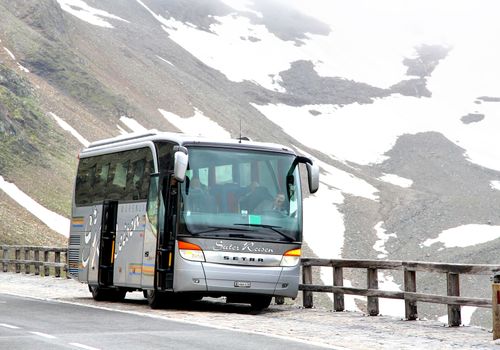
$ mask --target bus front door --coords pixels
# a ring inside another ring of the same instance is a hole
[[[98,279],[99,285],[104,287],[113,285],[114,254],[116,235],[117,212],[118,206],[118,201],[105,201],[103,204],[102,220],[99,250],[99,262]]]

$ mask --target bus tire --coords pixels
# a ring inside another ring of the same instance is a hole
[[[147,290],[147,297],[148,305],[153,309],[158,309],[163,307],[164,306],[165,298],[164,293],[161,292],[157,290]]]
[[[93,285],[89,285],[89,291],[91,292],[92,296],[95,301],[105,301],[110,299],[110,290],[101,288],[98,286]]]
[[[252,310],[263,310],[269,307],[270,304],[272,299],[272,296],[255,296],[255,298],[254,296],[250,302],[251,306]]]

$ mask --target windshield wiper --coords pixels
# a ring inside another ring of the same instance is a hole
[[[278,228],[282,228],[281,226],[277,226],[261,224],[255,224],[250,223],[246,224],[235,224],[233,225],[240,226],[260,227],[271,229],[273,231],[277,233],[291,242],[295,242],[296,240],[295,238],[279,230],[278,229]]]
[[[253,230],[240,228],[228,227],[223,227],[211,226],[207,226],[209,227],[205,230],[200,231],[196,232],[192,232],[192,235],[196,235],[214,232],[218,231],[222,231],[226,230],[231,231],[248,232]]]

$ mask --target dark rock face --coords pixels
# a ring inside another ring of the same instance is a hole
[[[283,2],[272,0],[256,0],[253,7],[264,16],[260,19],[254,15],[252,19],[253,23],[265,25],[268,30],[279,38],[286,41],[293,41],[299,46],[303,44],[303,40],[307,38],[307,34],[328,35],[331,31],[329,26],[311,17],[307,16],[288,6],[283,6]]]
[[[416,76],[422,78],[430,76],[441,60],[445,59],[451,49],[436,45],[422,45],[416,48],[417,54],[417,58],[406,58],[403,62],[408,68],[406,75],[410,76]]]
[[[475,123],[482,121],[485,117],[485,114],[471,113],[467,115],[466,115],[461,118],[461,120],[464,124],[468,124]]]
[[[417,57],[413,58],[405,58],[402,63],[408,67],[406,75],[412,78],[408,80],[404,80],[390,87],[391,92],[395,93],[399,93],[406,96],[421,97],[431,97],[432,93],[426,86],[428,76],[429,78],[441,60],[445,59],[451,49],[440,46],[434,45],[422,45],[416,48]]]
[[[422,97],[431,97],[432,93],[428,89],[426,85],[427,81],[423,78],[414,79],[406,80],[400,82],[390,87],[393,93],[398,93],[405,96]]]
[[[485,102],[500,102],[500,97],[483,96],[482,97],[478,97],[478,100]]]
[[[283,85],[286,89],[289,95],[307,100],[309,104],[338,104],[343,105],[353,103],[373,103],[373,98],[380,97],[384,97],[390,95],[390,91],[371,86],[367,84],[341,78],[324,77],[320,77],[314,69],[313,63],[309,61],[297,61],[292,64],[290,69],[280,73],[283,81]]]

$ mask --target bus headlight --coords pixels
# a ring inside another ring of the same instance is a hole
[[[198,245],[191,243],[180,241],[178,241],[178,246],[181,257],[187,260],[204,262],[205,260],[204,254],[202,250]]]
[[[299,263],[301,254],[301,249],[295,249],[285,252],[284,254],[281,261],[280,266],[285,267],[291,267],[295,266]]]

